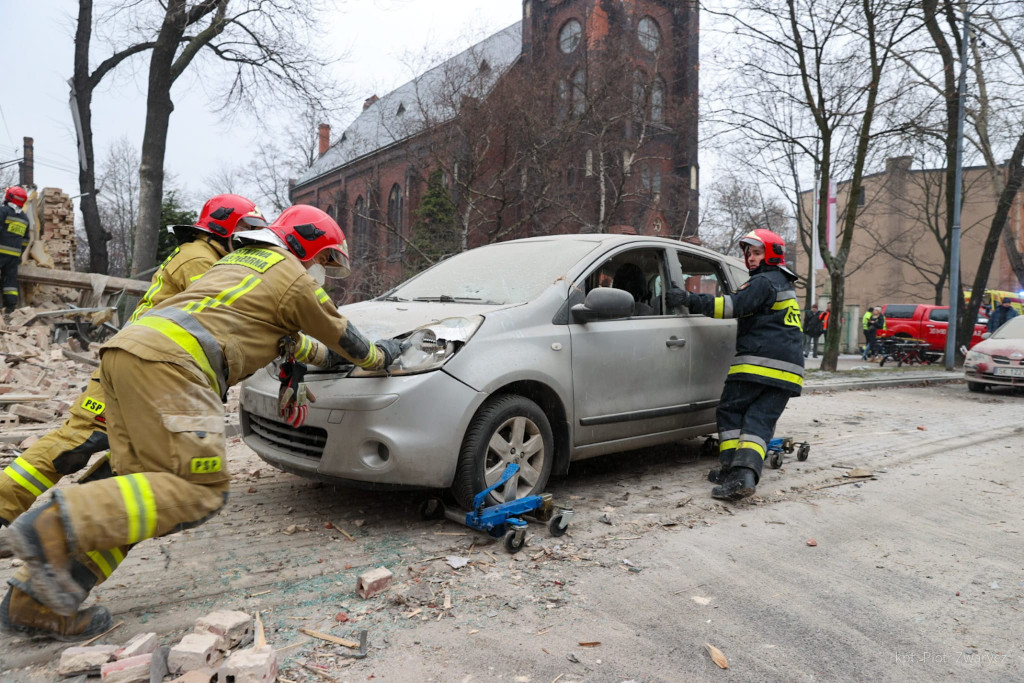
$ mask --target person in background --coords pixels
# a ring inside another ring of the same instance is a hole
[[[1011,319],[1018,315],[1017,311],[1012,307],[1011,302],[1009,298],[1003,298],[1000,304],[992,309],[988,322],[988,333],[994,333],[1000,327]]]
[[[27,200],[27,194],[22,187],[13,186],[6,189],[0,208],[0,284],[2,288],[3,311],[7,316],[14,311],[18,304],[19,293],[18,286],[18,271],[21,261],[21,255],[28,242],[28,218],[22,209]]]
[[[862,317],[862,329],[865,339],[865,343],[862,352],[862,360],[868,361],[869,356],[869,351],[873,349],[875,333],[875,330],[870,326],[870,321],[874,311],[873,307],[868,306]]]
[[[812,304],[811,309],[805,313],[803,324],[804,339],[803,346],[803,355],[806,359],[813,348],[813,358],[818,358],[818,342],[820,337],[823,332],[822,319],[817,304]]]

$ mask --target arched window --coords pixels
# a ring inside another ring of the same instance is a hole
[[[396,183],[392,187],[388,198],[387,209],[388,233],[388,253],[390,258],[398,258],[401,253],[402,241],[401,237],[402,231],[402,197],[400,185]]]
[[[656,21],[649,16],[645,16],[639,21],[637,29],[638,37],[640,43],[643,48],[654,53],[660,46],[661,40],[661,34],[660,29]]]
[[[585,110],[585,95],[586,87],[585,74],[582,68],[573,72],[570,78],[569,93],[569,110],[573,116],[580,116]]]
[[[655,123],[662,123],[664,116],[664,97],[665,85],[661,77],[656,77],[652,87],[650,102],[650,120]]]
[[[353,253],[356,259],[361,261],[369,259],[372,252],[365,212],[365,203],[364,199],[360,194],[357,198],[353,206],[352,217],[353,235],[352,236],[354,244],[353,249]]]

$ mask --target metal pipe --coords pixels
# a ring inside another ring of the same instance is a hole
[[[949,296],[949,318],[945,351],[945,367],[947,371],[953,371],[955,364],[956,342],[956,334],[958,319],[960,255],[961,208],[962,202],[962,156],[966,87],[967,55],[969,32],[969,11],[965,9],[964,14],[962,43],[961,48],[961,69],[958,88],[958,114],[955,159],[955,177],[953,219],[951,234]]]

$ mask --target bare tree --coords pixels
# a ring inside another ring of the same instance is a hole
[[[138,221],[139,175],[139,155],[137,149],[123,136],[111,146],[100,169],[100,176],[98,204],[100,219],[105,230],[111,237],[108,247],[109,256],[109,275],[126,276],[131,270],[131,262]]]
[[[741,236],[755,229],[762,228],[769,229],[785,237],[787,232],[792,233],[785,208],[779,200],[767,197],[759,184],[744,180],[735,173],[730,173],[711,185],[705,195],[709,213],[702,224],[702,240],[705,246],[724,253],[734,252]]]
[[[94,69],[90,69],[90,51],[94,23],[93,16],[94,0],[79,0],[79,6],[76,30],[73,75],[70,80],[72,109],[74,115],[79,151],[79,177],[80,205],[83,216],[83,222],[89,248],[89,271],[97,273],[108,273],[107,243],[112,237],[103,227],[98,206],[95,161],[93,142],[91,101],[94,91],[108,74],[125,60],[152,47],[152,41],[143,40],[127,46],[113,49],[112,54],[102,61]]]
[[[736,11],[727,14],[731,29],[743,43],[736,68],[741,87],[722,108],[722,117],[730,120],[739,131],[766,149],[795,144],[807,159],[817,163],[821,171],[820,185],[814,189],[821,206],[827,205],[829,182],[843,168],[850,170],[849,196],[856,198],[860,193],[871,142],[883,133],[874,124],[901,94],[897,83],[889,82],[891,50],[915,30],[906,22],[909,4],[892,0],[745,0]],[[829,274],[831,302],[836,310],[843,310],[846,270],[858,212],[857,201],[848,201],[838,222],[838,248],[834,255],[827,250],[826,212],[820,212],[817,247]],[[822,369],[836,369],[840,337],[839,326],[829,326]]]
[[[319,30],[317,18],[321,3],[317,0],[167,0],[158,8],[132,4],[136,29],[144,35],[152,35],[152,48],[149,67],[146,122],[142,146],[141,189],[139,224],[132,267],[134,272],[147,269],[154,265],[164,180],[163,165],[173,103],[170,87],[187,71],[201,77],[227,68],[229,87],[218,89],[217,107],[226,117],[251,109],[234,105],[254,99],[258,92],[262,97],[305,103],[324,109],[335,91],[324,71],[330,60],[319,57],[313,52]]]

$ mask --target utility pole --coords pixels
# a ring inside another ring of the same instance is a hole
[[[949,307],[949,318],[945,351],[945,367],[947,371],[953,371],[955,364],[956,342],[959,296],[961,211],[962,195],[962,154],[965,111],[967,56],[969,33],[969,11],[965,9],[963,19],[963,34],[961,46],[961,69],[958,88],[958,114],[955,159],[954,213],[951,232]]]
[[[820,178],[819,180],[820,169],[817,160],[815,160],[814,169],[814,177],[812,211],[811,234],[810,240],[811,244],[809,284],[810,300],[810,305],[816,304],[816,262],[818,257],[817,232],[817,225],[819,214],[819,204],[820,200],[819,189]]]

